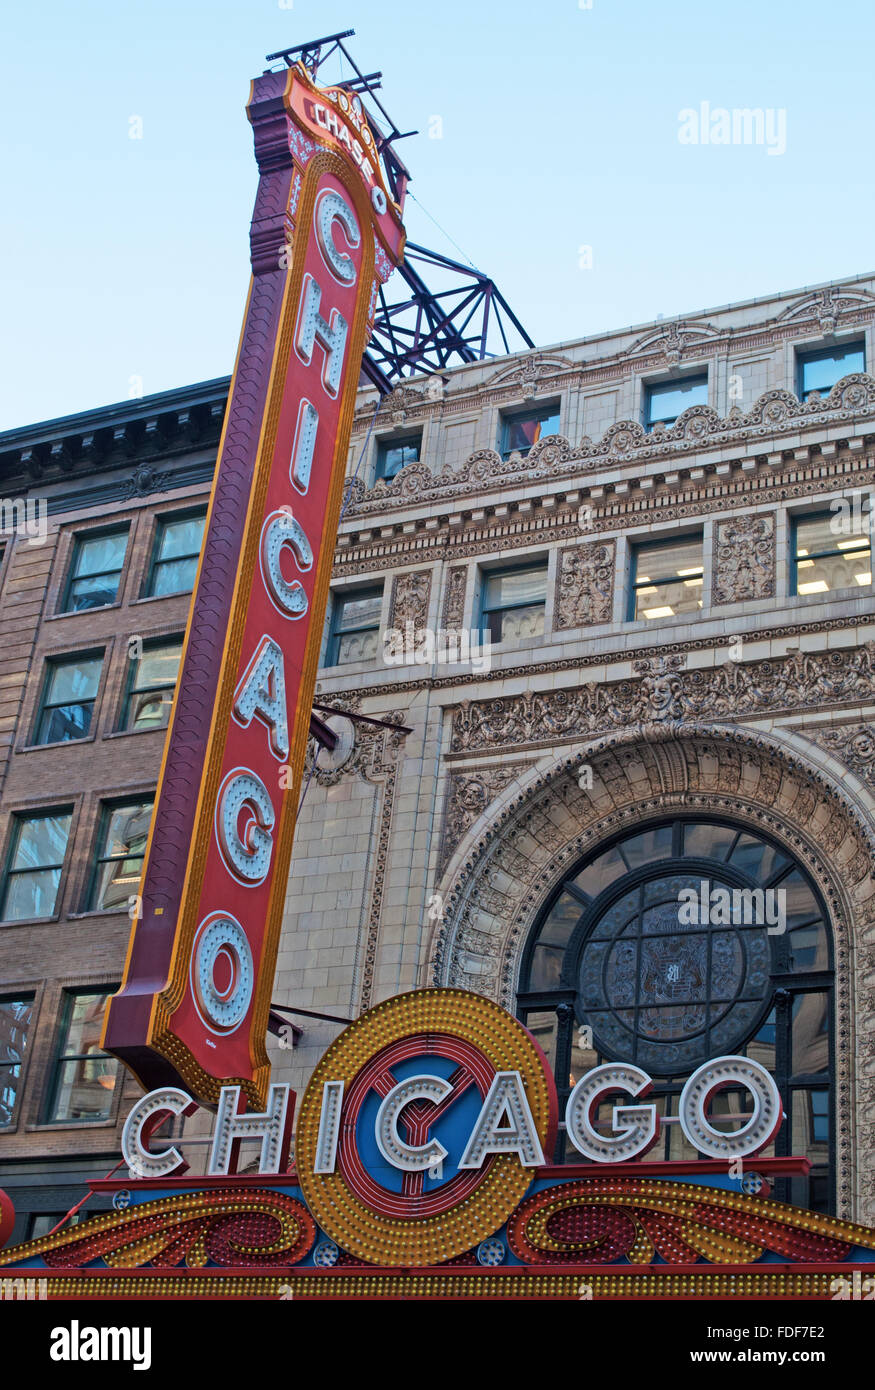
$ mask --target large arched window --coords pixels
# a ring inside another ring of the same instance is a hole
[[[650,1098],[668,1122],[649,1158],[694,1159],[676,1118],[678,1097],[688,1076],[702,1063],[721,1054],[747,1055],[765,1065],[778,1082],[787,1118],[767,1154],[808,1156],[810,1176],[778,1179],[775,1197],[818,1211],[833,1212],[833,1142],[831,1109],[833,977],[831,936],[819,894],[809,876],[785,849],[757,831],[724,821],[679,816],[606,842],[584,860],[550,897],[525,949],[518,999],[519,1014],[540,1041],[554,1068],[562,1108],[576,1079],[604,1060],[635,1061],[655,1080]],[[745,1092],[717,1095],[712,1118],[729,1129],[737,1127],[750,1099]],[[560,1129],[556,1162],[582,1162]],[[599,1117],[607,1126],[615,1097]]]

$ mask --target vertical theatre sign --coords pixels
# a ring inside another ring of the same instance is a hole
[[[257,78],[248,107],[260,176],[251,228],[252,281],[230,394],[171,723],[167,739],[124,980],[107,1009],[103,1045],[127,1064],[147,1088],[179,1083],[206,1104],[216,1104],[222,1085],[239,1085],[252,1105],[265,1106],[270,1071],[265,1039],[295,821],[361,359],[372,327],[378,291],[404,253],[400,206],[391,197],[358,96],[316,87],[301,67]]]

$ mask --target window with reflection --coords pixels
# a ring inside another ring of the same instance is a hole
[[[648,1072],[655,1083],[648,1098],[666,1122],[650,1158],[697,1160],[676,1121],[680,1093],[689,1075],[704,1062],[723,1054],[749,1056],[770,1070],[781,1092],[786,1118],[767,1155],[808,1157],[810,1175],[777,1180],[775,1197],[819,1211],[832,1211],[833,1149],[831,1104],[833,976],[831,938],[820,897],[810,876],[782,847],[752,829],[725,822],[680,817],[633,832],[601,847],[575,869],[549,901],[527,945],[520,980],[518,1013],[541,1043],[554,1068],[562,1111],[573,1084],[590,1068],[610,1060],[634,1062]],[[751,1100],[746,1091],[717,1093],[710,1116],[716,1128],[738,1129]],[[581,1163],[582,1158],[559,1131],[556,1162]],[[604,1105],[600,1120],[609,1129],[615,1096]]]
[[[130,803],[105,805],[102,810],[99,846],[88,907],[98,911],[127,909],[129,897],[137,894],[151,819],[154,797],[149,797]]]
[[[194,587],[206,516],[205,508],[198,511],[161,519],[157,523],[155,546],[146,592],[148,596],[161,596],[191,591]]]
[[[0,1128],[11,1126],[15,1121],[22,1080],[22,1071],[33,1017],[34,997],[32,993],[15,996],[0,996]]]
[[[182,650],[182,637],[146,644],[139,658],[132,661],[122,727],[129,731],[166,728],[169,720]]]
[[[543,635],[544,629],[547,582],[547,563],[545,559],[534,564],[487,573],[484,577],[481,617],[481,628],[494,643]]]
[[[61,608],[65,612],[76,612],[113,604],[117,600],[127,546],[129,529],[127,525],[111,530],[85,534],[77,537],[74,544],[72,561]]]
[[[356,663],[371,660],[378,654],[380,622],[383,598],[383,584],[337,592],[333,596],[326,664],[330,666]]]
[[[108,1120],[110,1114],[120,1063],[103,1051],[100,1045],[105,1007],[112,991],[96,993],[67,991],[65,995],[58,1049],[50,1088],[47,1121],[51,1123],[91,1123]]]
[[[819,513],[810,517],[796,519],[793,525],[793,590],[800,595],[822,593],[845,589],[856,589],[871,586],[871,574],[870,512],[859,510],[856,516],[849,506],[847,518],[838,512]]]

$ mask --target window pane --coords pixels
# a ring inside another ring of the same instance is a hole
[[[61,1050],[61,1056],[69,1056],[92,1052],[99,1044],[105,1007],[110,997],[110,993],[90,994],[83,993],[67,997],[70,1001],[70,1010]]]
[[[833,556],[816,559],[798,559],[797,564],[797,590],[800,595],[830,592],[835,590],[860,588],[871,584],[871,561],[869,548],[865,547]]]
[[[583,906],[579,899],[568,893],[563,893],[545,921],[539,934],[539,942],[562,948],[566,946],[584,910]]]
[[[156,565],[152,575],[151,596],[159,596],[192,591],[197,571],[197,556],[187,559],[173,561]]]
[[[690,579],[643,586],[637,589],[634,616],[635,620],[652,620],[669,617],[685,613],[698,612],[702,606],[702,578]]]
[[[685,856],[710,858],[724,860],[738,832],[732,827],[707,823],[699,824],[687,824],[684,828],[684,852]]]
[[[64,704],[92,700],[96,697],[102,664],[102,657],[52,663],[46,698],[46,704]]]
[[[136,893],[140,877],[153,804],[151,799],[131,806],[115,808],[111,811],[100,857],[98,868],[93,906],[98,910],[125,906],[130,895]]]
[[[621,848],[630,869],[634,869],[640,866],[665,857],[671,853],[672,839],[672,825],[667,825],[646,831],[623,842]]]
[[[557,1032],[558,1024],[555,1012],[549,1011],[534,1013],[529,1013],[525,1021],[525,1026],[534,1036],[546,1055],[551,1068],[555,1072]]]
[[[696,377],[682,381],[665,383],[647,388],[648,416],[648,423],[654,423],[658,421],[672,422],[685,410],[693,405],[706,404],[708,392],[707,377]]]
[[[694,538],[668,544],[652,545],[641,545],[636,548],[636,583],[641,584],[673,578],[693,578],[701,576],[703,572],[702,539]]]
[[[500,630],[496,636],[494,625],[490,622],[490,630],[493,640],[502,641],[510,641],[542,635],[544,631],[544,609],[543,604],[531,607],[512,609],[500,612]]]
[[[830,390],[842,377],[855,372],[863,372],[865,368],[865,358],[862,344],[853,344],[825,355],[817,354],[802,358],[802,395],[815,390]]]
[[[45,711],[40,722],[36,742],[42,744],[70,741],[86,737],[90,729],[92,710],[92,703],[81,705],[61,706],[57,708]]]
[[[129,533],[125,530],[88,539],[80,539],[77,544],[74,574],[78,578],[116,571],[120,571],[123,565]]]
[[[334,630],[341,632],[379,624],[382,603],[382,593],[376,594],[363,594],[339,598],[337,608],[337,619]]]
[[[578,875],[575,881],[580,889],[594,898],[616,879],[628,871],[617,847],[615,847],[598,858]]]
[[[810,520],[797,522],[795,530],[796,538],[796,557],[805,557],[825,552],[835,552],[839,547],[839,542],[847,538],[841,526],[844,520],[840,512],[826,516],[821,515]],[[862,538],[861,546],[868,545],[868,539]]]
[[[744,834],[739,839],[730,859],[732,864],[761,884],[765,883],[784,866],[789,864],[788,858],[781,851],[749,834]]]
[[[33,998],[29,997],[22,999],[12,999],[0,1000],[0,1127],[12,1124],[20,1084],[21,1066],[26,1048],[33,1011]]]
[[[50,1122],[63,1122],[70,1121],[93,1122],[107,1119],[110,1114],[116,1075],[119,1064],[117,1059],[108,1057],[96,1048],[94,1059],[64,1062],[59,1065],[55,1101],[49,1117]]]
[[[335,660],[336,664],[342,664],[355,663],[370,660],[377,654],[379,636],[376,631],[371,630],[357,633],[342,635],[339,640],[337,654]]]
[[[158,559],[165,560],[199,555],[205,520],[204,515],[176,521],[162,523]]]
[[[136,729],[165,727],[168,722],[182,653],[182,641],[175,642],[147,649],[138,663],[128,704],[126,727],[130,730]]]
[[[485,608],[490,609],[545,601],[546,597],[547,575],[546,566],[535,569],[501,571],[487,576]]]
[[[830,969],[827,936],[823,921],[790,932],[788,937],[789,945],[788,969],[795,971],[824,970]]]
[[[3,916],[3,921],[19,921],[34,917],[51,916],[54,912],[61,873],[59,869],[14,874],[9,877]]]
[[[795,994],[792,1009],[792,1070],[794,1075],[823,1073],[828,1076],[829,1062],[828,996],[826,992]]]
[[[506,453],[516,450],[525,453],[541,439],[559,433],[559,411],[553,408],[548,411],[531,412],[506,419],[504,423],[503,449]]]
[[[116,600],[121,571],[116,571],[107,576],[75,580],[71,586],[67,611],[82,611],[110,604]]]
[[[71,818],[70,813],[42,816],[20,821],[11,868],[18,869],[62,864],[65,853]]]
[[[388,443],[381,444],[378,449],[378,476],[390,479],[404,466],[409,463],[418,460],[420,456],[420,441],[417,437]]]

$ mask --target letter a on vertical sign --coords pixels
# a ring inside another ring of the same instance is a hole
[[[403,256],[402,210],[386,182],[360,99],[337,89],[320,89],[300,65],[255,80],[248,107],[260,176],[250,236],[253,274],[229,401],[141,884],[142,913],[132,933],[122,988],[107,1007],[103,1046],[126,1062],[147,1088],[181,1084],[205,1104],[217,1103],[222,1085],[238,1084],[253,1105],[265,1107],[270,1071],[265,1038],[300,785],[361,360],[372,326],[379,288]]]

